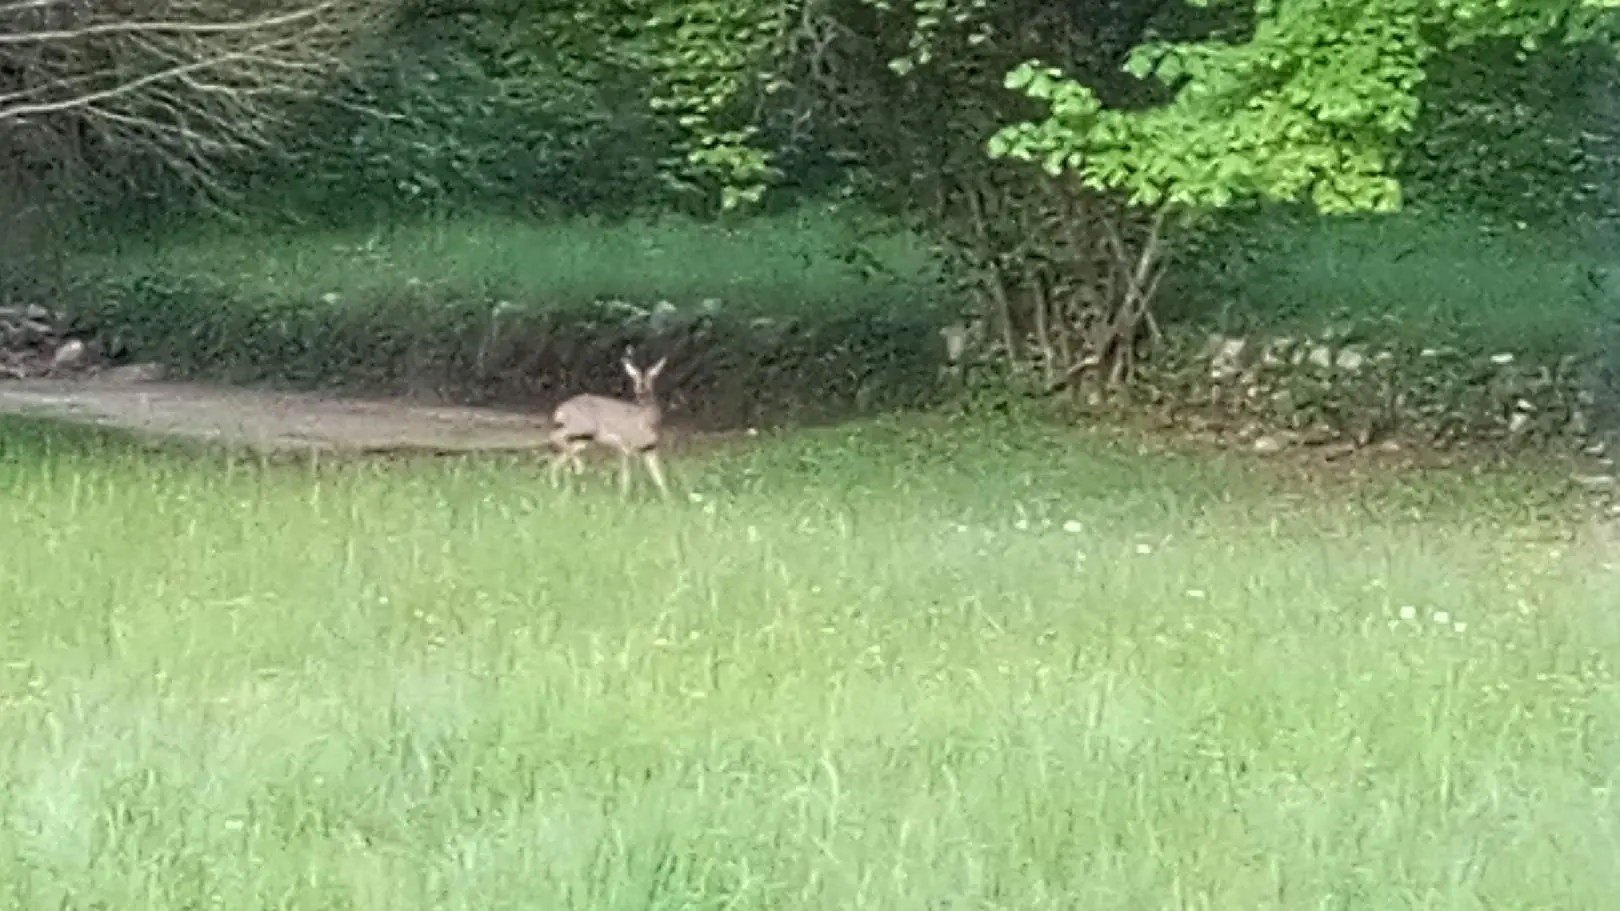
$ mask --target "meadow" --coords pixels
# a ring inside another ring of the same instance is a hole
[[[664,300],[686,308],[720,300],[728,311],[779,316],[839,315],[886,307],[939,308],[955,320],[952,286],[927,240],[888,220],[840,207],[808,206],[795,211],[716,225],[672,217],[627,221],[522,222],[495,218],[428,221],[328,232],[222,230],[208,224],[137,242],[126,236],[105,236],[71,263],[74,275],[124,290],[144,280],[167,284],[207,276],[218,294],[262,305],[265,301],[349,303],[410,298],[438,308],[497,293],[524,305],[559,308],[613,299],[646,309]],[[1416,213],[1389,217],[1325,220],[1270,213],[1188,251],[1176,262],[1159,301],[1165,320],[1232,332],[1319,333],[1355,330],[1384,342],[1457,345],[1489,354],[1504,350],[1546,356],[1586,350],[1595,329],[1609,331],[1620,319],[1620,293],[1609,258],[1563,231],[1492,233],[1468,218]]]
[[[1620,285],[1614,281],[1611,247],[1580,240],[1572,231],[1508,229],[1492,232],[1470,218],[1407,211],[1395,217],[1347,217],[1330,220],[1270,215],[1171,278],[1177,287],[1171,303],[1183,318],[1213,322],[1226,332],[1315,333],[1350,330],[1371,340],[1426,346],[1450,345],[1485,353],[1508,351],[1553,360],[1572,352],[1590,352],[1594,329],[1610,333],[1620,321]]]
[[[509,457],[273,464],[226,453],[155,451],[106,435],[20,421],[0,424],[0,816],[0,901],[13,908],[582,909],[1365,909],[1608,908],[1620,887],[1620,740],[1613,554],[1564,523],[1545,476],[1449,473],[1313,483],[1251,460],[1143,450],[1126,438],[1025,424],[911,418],[771,435],[670,461],[678,499],[620,501],[605,469],[554,492],[536,460]]]
[[[715,297],[732,309],[773,311],[866,306],[874,296],[906,298],[920,306],[941,296],[942,274],[926,243],[889,222],[862,214],[811,206],[795,212],[718,224],[673,217],[609,221],[535,222],[496,218],[420,221],[336,231],[224,231],[206,224],[141,242],[109,235],[73,262],[76,272],[125,282],[132,276],[209,277],[234,297],[249,300],[360,300],[398,297],[409,290],[440,302],[489,288],[554,307],[617,299],[647,308],[661,299],[690,306]]]

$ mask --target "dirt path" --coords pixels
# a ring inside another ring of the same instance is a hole
[[[418,403],[400,399],[369,399],[323,394],[278,392],[171,382],[134,382],[104,379],[0,380],[0,414],[35,415],[133,431],[146,435],[240,445],[261,451],[308,451],[362,453],[539,451],[545,449],[548,418],[541,412]],[[1374,450],[1330,465],[1314,452],[1304,449],[1263,459],[1268,471],[1291,468],[1316,483],[1328,478],[1352,479],[1427,465],[1451,468],[1457,454]],[[1570,466],[1578,481],[1620,513],[1612,466]],[[693,452],[740,441],[741,433],[694,433],[672,426],[667,431],[671,450]],[[1115,430],[1135,438],[1140,451],[1197,444],[1178,436],[1167,442],[1162,433],[1121,426]],[[1208,451],[1217,452],[1223,448],[1209,444]]]
[[[175,383],[126,383],[90,380],[20,380],[0,383],[0,414],[32,414],[158,435],[237,444],[268,450],[400,451],[415,450],[446,452],[538,449],[545,446],[546,420],[543,415],[474,407],[424,405],[398,400],[373,400],[315,394],[283,393]]]

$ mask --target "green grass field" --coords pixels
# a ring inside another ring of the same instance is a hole
[[[685,307],[713,299],[742,312],[814,314],[884,306],[953,307],[955,293],[928,241],[881,219],[846,209],[808,206],[795,212],[723,225],[673,218],[613,224],[594,221],[535,223],[493,219],[417,223],[330,235],[193,227],[161,242],[102,239],[97,250],[74,259],[73,273],[110,282],[98,295],[123,294],[137,277],[167,283],[205,276],[244,301],[369,302],[410,296],[441,304],[492,293],[511,296],[527,306],[567,306],[615,298],[646,308],[663,299]],[[1312,219],[1274,214],[1222,234],[1223,242],[1176,265],[1160,302],[1169,319],[1236,332],[1319,333],[1354,326],[1380,343],[1462,346],[1480,351],[1551,357],[1588,350],[1595,332],[1620,324],[1620,282],[1600,275],[1609,263],[1557,232],[1486,234],[1471,221],[1410,212],[1375,218]]]
[[[1198,269],[1180,275],[1190,300],[1176,301],[1185,314],[1226,324],[1228,331],[1274,333],[1318,333],[1352,327],[1382,343],[1398,342],[1418,346],[1458,345],[1486,353],[1509,352],[1555,360],[1566,353],[1589,353],[1593,332],[1620,325],[1620,284],[1601,275],[1614,264],[1556,232],[1519,231],[1489,236],[1468,220],[1404,213],[1392,217],[1278,220],[1237,235],[1247,241],[1220,253],[1231,260],[1211,278]],[[1209,285],[1224,286],[1220,295],[1209,295]]]
[[[1235,463],[1152,453],[1078,434],[911,421],[772,437],[670,466],[683,499],[620,501],[606,472],[554,493],[536,462],[508,459],[267,466],[247,458],[141,451],[109,438],[20,423],[0,424],[0,693],[0,895],[11,908],[708,909],[1608,909],[1620,888],[1620,735],[1612,572],[1582,540],[1561,544],[1543,479],[1510,476],[1397,478],[1317,489]]]
[[[74,261],[78,272],[120,280],[131,276],[210,277],[244,299],[347,300],[398,296],[413,289],[438,288],[442,297],[488,289],[558,306],[616,298],[647,307],[662,299],[688,306],[713,297],[734,308],[772,310],[860,306],[875,295],[937,301],[943,285],[939,267],[919,238],[889,229],[876,219],[812,208],[800,212],[727,225],[704,224],[678,218],[611,224],[585,221],[546,223],[491,219],[413,224],[336,234],[196,230],[154,243],[107,245]]]

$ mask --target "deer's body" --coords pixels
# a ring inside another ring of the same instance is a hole
[[[554,427],[549,437],[554,453],[549,472],[555,486],[564,463],[569,464],[577,475],[584,470],[580,455],[592,443],[618,451],[621,463],[621,493],[628,494],[631,483],[631,457],[639,456],[662,495],[669,496],[657,449],[661,439],[662,413],[653,389],[653,383],[666,364],[663,358],[643,373],[627,357],[622,364],[633,382],[634,398],[629,400],[592,394],[580,394],[567,399],[555,408],[552,415]]]

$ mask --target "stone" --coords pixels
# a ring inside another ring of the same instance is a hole
[[[88,354],[87,348],[80,339],[70,339],[57,347],[52,358],[51,367],[52,371],[60,371],[69,369],[83,362]]]
[[[1230,337],[1212,336],[1210,348],[1214,351],[1210,359],[1210,374],[1213,379],[1223,379],[1236,375],[1241,367],[1241,358],[1247,346],[1247,340],[1240,337]]]
[[[1359,372],[1366,363],[1367,359],[1361,352],[1351,348],[1344,348],[1339,351],[1335,359],[1335,366],[1339,369],[1346,372]]]

